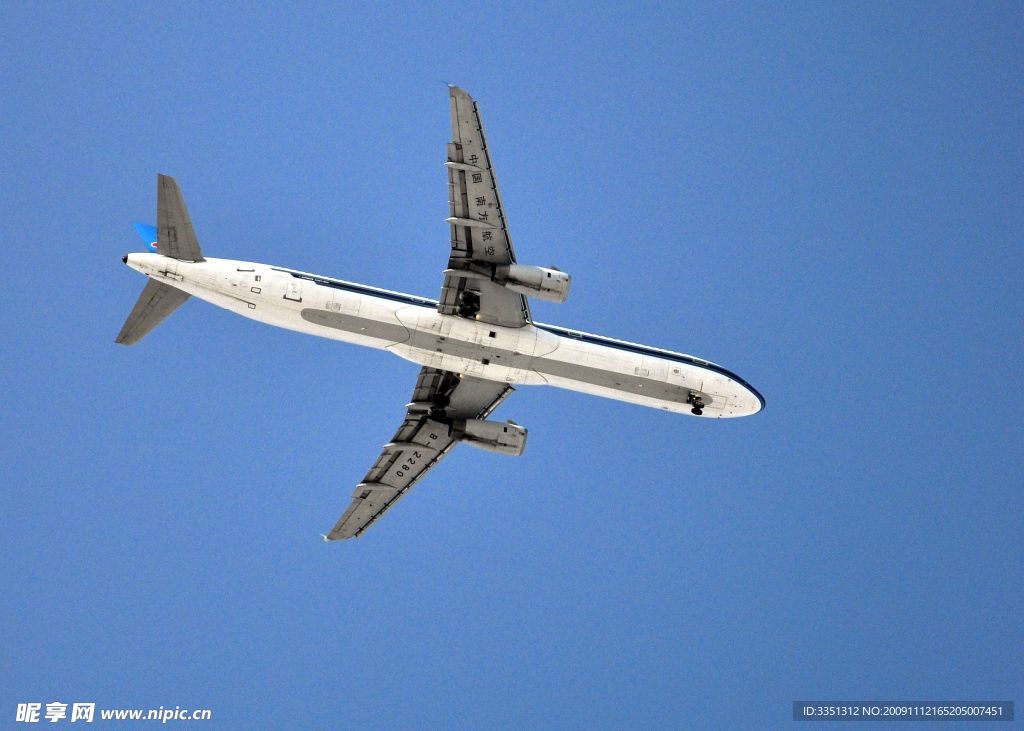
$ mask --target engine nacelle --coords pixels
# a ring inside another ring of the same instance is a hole
[[[512,264],[498,267],[496,271],[496,279],[509,289],[530,297],[561,303],[567,299],[571,279],[570,275],[554,268],[549,268]]]
[[[525,448],[527,429],[512,422],[501,422],[476,419],[472,420],[459,420],[454,423],[453,430],[463,442],[483,450],[514,456],[520,456]]]

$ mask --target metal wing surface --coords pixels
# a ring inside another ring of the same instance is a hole
[[[424,367],[420,372],[404,421],[372,467],[354,491],[352,503],[325,539],[332,540],[358,537],[405,494],[451,450],[458,440],[451,433],[450,426],[431,417],[442,410],[448,419],[485,419],[513,389],[506,384],[474,378],[436,369]]]
[[[448,144],[446,168],[448,173],[451,235],[451,252],[438,308],[441,313],[469,317],[500,326],[520,327],[531,321],[527,298],[491,280],[496,267],[515,263],[516,259],[478,107],[470,95],[458,87],[449,87],[451,119],[453,141]]]

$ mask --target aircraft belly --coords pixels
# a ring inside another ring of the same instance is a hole
[[[576,363],[552,359],[544,359],[537,364],[546,380],[551,385],[600,396],[672,410],[683,410],[689,391],[660,380],[624,369],[603,367],[581,363]]]
[[[539,384],[545,382],[530,367],[536,337],[533,328],[502,327],[454,316],[441,314],[432,308],[408,307],[397,311],[398,318],[409,330],[408,340],[388,346],[388,350],[403,358],[425,366],[469,375],[479,378],[513,384]]]
[[[667,378],[668,364],[662,359],[595,345],[567,338],[560,338],[559,348],[533,360],[533,367],[553,386],[675,412],[687,412],[691,408],[686,403],[690,389]]]

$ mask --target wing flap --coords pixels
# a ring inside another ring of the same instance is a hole
[[[450,434],[448,426],[434,421],[424,413],[417,417],[408,416],[375,463],[354,491],[352,503],[327,536],[328,540],[344,539],[358,536],[381,515],[396,502],[454,446],[455,440]]]
[[[486,418],[513,389],[506,384],[474,378],[430,368],[422,368],[405,419],[390,442],[386,444],[377,460],[354,491],[352,503],[325,538],[329,541],[357,537],[403,496],[458,443],[448,424],[435,419],[432,415],[443,410],[445,419],[467,419]]]

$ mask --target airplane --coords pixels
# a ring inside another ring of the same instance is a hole
[[[528,431],[514,422],[488,418],[518,385],[548,385],[706,419],[732,418],[755,414],[764,408],[765,400],[751,385],[724,367],[694,356],[532,321],[529,298],[562,303],[567,299],[572,278],[558,269],[517,264],[478,105],[464,89],[448,87],[453,141],[446,145],[451,244],[439,301],[273,265],[204,257],[179,187],[173,178],[160,174],[157,183],[157,227],[135,224],[149,251],[124,255],[123,262],[149,278],[115,342],[134,345],[191,296],[255,320],[283,328],[391,352],[421,366],[403,422],[354,491],[351,504],[324,539],[329,541],[359,537],[460,442],[498,454],[522,455]]]

